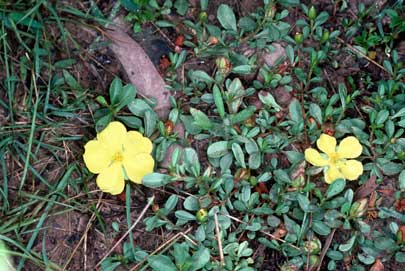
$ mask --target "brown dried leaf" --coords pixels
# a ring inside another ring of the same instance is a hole
[[[384,271],[385,268],[380,259],[376,259],[375,263],[373,265],[370,269],[370,271]]]
[[[376,176],[374,175],[375,176],[371,176],[367,182],[358,189],[357,190],[355,193],[355,199],[367,198],[372,192],[376,190],[377,186],[378,186],[375,181],[376,181]]]
[[[141,95],[148,97],[152,97],[157,100],[157,104],[155,108],[160,118],[166,119],[171,106],[169,100],[170,92],[166,89],[164,81],[147,55],[138,43],[131,38],[125,31],[129,28],[121,21],[123,20],[119,17],[114,20],[115,25],[111,25],[111,30],[107,31],[109,38],[113,41],[110,47],[121,63],[126,72],[131,83],[135,85]]]

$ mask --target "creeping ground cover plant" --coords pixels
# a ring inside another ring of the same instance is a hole
[[[361,162],[356,160],[346,160],[349,159],[356,158],[360,156],[362,152],[362,147],[357,138],[350,136],[343,139],[337,148],[336,138],[323,133],[317,141],[317,147],[325,153],[321,153],[312,148],[305,149],[305,159],[314,166],[323,167],[325,168],[325,181],[330,184],[337,179],[341,178],[351,180],[356,180],[363,172],[363,166]]]
[[[147,174],[153,172],[154,162],[151,153],[153,147],[151,142],[148,138],[144,137],[138,131],[127,131],[124,125],[119,122],[115,121],[110,123],[104,130],[97,134],[97,138],[88,142],[85,146],[85,152],[83,156],[86,165],[90,172],[98,174],[96,181],[99,188],[104,192],[110,193],[114,195],[119,194],[124,190],[125,183],[124,179],[128,179],[133,182],[137,183],[141,183],[142,178]]]

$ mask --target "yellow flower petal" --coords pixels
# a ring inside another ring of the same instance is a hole
[[[349,180],[356,180],[363,172],[363,166],[361,162],[354,160],[348,160],[343,162],[341,167],[339,169],[345,178]]]
[[[154,161],[151,155],[146,153],[140,153],[136,155],[132,156],[130,156],[126,153],[124,153],[124,160],[123,162],[125,170],[126,173],[128,178],[133,182],[140,184],[142,180],[142,179],[145,175],[153,172],[154,165]]]
[[[104,130],[97,134],[97,139],[114,153],[119,152],[117,151],[122,151],[122,143],[123,145],[125,138],[126,140],[127,131],[125,127],[122,123],[116,121],[114,122],[110,122]]]
[[[101,171],[109,166],[112,160],[112,155],[108,148],[107,148],[97,140],[92,140],[88,142],[87,142],[85,146],[84,145],[85,151],[83,157],[85,163],[90,172],[95,173],[100,173]]]
[[[124,177],[122,169],[122,164],[120,163],[114,163],[109,167],[105,168],[98,176],[96,180],[96,182],[99,188],[104,192],[114,195],[120,194],[124,189],[125,184]]]
[[[318,151],[312,148],[309,148],[305,150],[305,159],[310,163],[315,166],[324,166],[328,165],[328,160],[324,159]]]
[[[329,184],[333,183],[336,179],[340,178],[344,178],[343,174],[341,173],[335,165],[330,165],[328,169],[326,170],[325,175],[325,182]]]
[[[336,139],[333,137],[326,134],[321,134],[320,138],[317,141],[317,147],[329,156],[333,156],[334,153],[335,155],[336,149]]]
[[[150,154],[152,151],[153,146],[152,143],[149,138],[145,137],[140,133],[136,131],[131,131],[127,133],[126,139],[124,145],[124,149],[127,154],[128,152],[130,156],[133,156],[140,153],[145,153]]]
[[[362,151],[362,146],[358,140],[358,139],[352,136],[351,136],[344,138],[340,143],[337,152],[339,158],[355,158],[361,155]]]

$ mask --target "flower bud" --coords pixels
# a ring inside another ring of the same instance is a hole
[[[292,187],[297,188],[306,186],[305,185],[305,178],[302,174],[301,176],[299,176],[293,179],[292,183]]]
[[[214,45],[218,44],[219,41],[217,37],[213,36],[210,36],[209,39],[209,45]]]
[[[301,44],[303,41],[303,35],[301,33],[297,32],[294,37],[294,39],[297,44]]]
[[[250,128],[255,126],[256,124],[256,119],[255,115],[252,115],[252,116],[244,121],[245,126]]]
[[[203,223],[207,222],[208,218],[208,213],[206,209],[201,208],[198,212],[197,210],[196,217],[197,221]]]
[[[399,227],[399,230],[398,230],[396,235],[397,239],[397,243],[400,244],[405,244],[405,225],[403,225]]]
[[[158,204],[156,203],[155,202],[152,206],[152,210],[155,214],[156,213],[158,212],[160,208]]]
[[[172,134],[174,126],[173,122],[170,120],[166,120],[164,124],[165,130],[166,135],[168,135]]]
[[[265,16],[268,18],[273,18],[276,13],[277,10],[275,6],[273,5],[268,5],[266,8],[265,12]]]
[[[312,254],[318,254],[320,251],[322,246],[320,240],[317,238],[313,238],[313,239],[304,243],[305,249],[306,251],[311,253]]]
[[[298,271],[299,269],[294,265],[287,262],[288,263],[284,263],[280,268],[280,271]]]
[[[251,176],[249,179],[249,181],[252,186],[256,186],[258,183],[257,178],[255,176]]]
[[[323,43],[329,40],[330,32],[327,30],[325,30],[322,35],[320,42]]]
[[[208,17],[208,16],[207,12],[203,11],[201,12],[200,12],[198,16],[198,20],[201,22],[206,22]]]
[[[239,168],[236,172],[234,176],[235,181],[246,180],[250,178],[250,173],[249,169]]]
[[[368,200],[365,198],[363,198],[353,203],[353,205],[352,205],[349,213],[352,218],[356,217],[358,218],[364,215],[364,214],[367,209]]]
[[[100,105],[107,107],[108,106],[108,102],[106,100],[103,96],[98,96],[97,95],[96,100]]]
[[[225,57],[218,57],[216,60],[216,65],[219,72],[223,75],[225,75],[229,73],[231,69],[231,65],[229,60]]]
[[[309,10],[308,11],[308,16],[311,21],[315,20],[316,16],[317,16],[316,11],[314,7],[315,6],[311,6]]]

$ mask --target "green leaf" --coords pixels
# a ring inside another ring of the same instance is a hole
[[[314,232],[319,233],[317,234],[325,236],[328,235],[331,231],[331,230],[326,224],[321,221],[317,220],[313,220],[312,224],[312,228]]]
[[[293,99],[290,104],[289,107],[290,119],[296,123],[300,123],[303,121],[301,104],[297,99]]]
[[[405,170],[402,170],[400,174],[398,179],[399,181],[399,187],[401,190],[405,190]]]
[[[228,153],[228,141],[217,141],[209,146],[207,150],[207,155],[211,158],[219,158],[223,156]]]
[[[345,187],[346,183],[347,182],[343,179],[337,179],[329,186],[327,191],[326,194],[326,198],[330,198],[333,197],[343,191]]]
[[[355,242],[356,238],[356,237],[354,234],[348,241],[346,244],[343,244],[339,245],[339,250],[343,252],[347,252],[352,249],[353,246]]]
[[[168,199],[165,204],[165,207],[164,208],[169,212],[175,208],[178,202],[178,196],[176,195],[171,195]]]
[[[389,111],[384,109],[384,110],[379,111],[377,115],[375,123],[378,125],[381,125],[382,124],[388,119],[389,115]]]
[[[237,30],[236,19],[235,15],[233,11],[229,6],[225,4],[221,4],[218,9],[217,12],[217,17],[221,25],[227,30],[232,30],[236,32]]]
[[[385,175],[390,176],[395,175],[402,171],[403,167],[403,165],[399,163],[391,162],[392,161],[385,163],[380,167]]]
[[[301,194],[297,194],[297,198],[300,208],[305,212],[309,212],[310,201],[308,200],[310,199],[306,198],[308,197]]]
[[[183,16],[186,14],[188,7],[189,3],[188,5],[188,0],[176,0],[176,1],[174,5],[175,9],[176,8],[177,13],[178,13]]]
[[[188,212],[183,210],[180,210],[175,212],[175,216],[179,219],[186,221],[192,221],[196,220],[196,219],[195,215],[192,214]]]
[[[208,83],[208,84],[213,82],[214,81],[212,77],[208,75],[205,71],[200,70],[196,70],[192,72],[191,77],[193,79],[198,81],[202,81]]]
[[[222,119],[223,117],[224,119],[225,113],[224,103],[223,101],[222,94],[218,86],[216,85],[214,85],[213,88],[213,92],[214,102],[216,106],[218,113]]]
[[[192,266],[190,270],[191,271],[199,270],[200,269],[204,267],[210,260],[210,253],[209,249],[204,247],[200,247],[197,252],[194,253],[192,257]]]
[[[384,60],[383,63],[384,66],[391,75],[393,75],[393,69],[391,64],[388,60]]]
[[[171,182],[171,176],[165,174],[157,173],[150,173],[152,174],[145,175],[142,180],[142,184],[145,186],[153,188],[165,185]]]
[[[136,1],[130,0],[120,0],[122,6],[129,11],[133,12],[137,12],[139,10],[139,6],[134,2]]]
[[[195,196],[189,196],[184,200],[183,205],[186,210],[193,211],[198,211],[200,209],[200,205],[197,197]]]
[[[399,262],[400,263],[405,263],[405,253],[403,252],[397,252],[395,255],[395,261]]]
[[[147,104],[144,100],[140,99],[135,99],[128,104],[128,109],[135,115],[139,117],[144,117],[146,111],[151,110],[153,110],[152,109],[149,104]]]
[[[172,261],[168,256],[160,255],[153,255],[148,258],[148,262],[154,271],[178,271],[178,270],[175,265]]]
[[[243,151],[241,147],[238,143],[233,143],[232,146],[232,151],[236,160],[238,161],[241,166],[241,167],[246,168],[245,159]]]
[[[232,68],[232,72],[238,74],[247,74],[251,73],[251,66],[249,65],[240,65]]]
[[[194,119],[194,124],[201,128],[201,129],[210,130],[213,126],[212,122],[210,120],[206,114],[199,110],[194,108],[190,108],[190,112]]]
[[[249,168],[252,169],[258,169],[260,167],[261,163],[261,156],[259,152],[253,152],[255,153],[251,153],[248,160]]]
[[[151,110],[149,110],[145,112],[144,120],[145,126],[145,133],[147,137],[150,137],[154,132],[156,128],[156,123],[157,125],[158,118],[157,114],[153,111]]]
[[[244,121],[252,116],[256,110],[256,107],[254,106],[249,106],[231,117],[231,120],[232,124],[237,124],[243,121]]]
[[[239,21],[239,27],[243,30],[248,32],[252,31],[256,29],[256,22],[252,19],[249,17],[242,17]]]
[[[176,25],[171,22],[164,20],[159,20],[155,21],[155,24],[160,27],[164,28],[165,27],[175,27]],[[134,31],[136,33],[141,31]]]
[[[109,92],[110,96],[110,100],[112,105],[118,105],[120,101],[122,88],[122,81],[117,76],[112,82],[110,86]]]
[[[114,261],[110,257],[106,259],[101,263],[100,267],[102,271],[114,271],[117,267],[121,265],[121,262]],[[7,269],[3,271],[9,271],[16,270],[14,268],[7,270]],[[1,269],[2,271],[4,270],[2,269]],[[0,266],[2,266],[1,264]]]
[[[108,114],[104,116],[97,120],[96,124],[96,128],[95,126],[97,132],[101,132],[112,120],[113,116],[111,113],[108,113]]]
[[[322,111],[318,104],[312,103],[311,103],[309,107],[309,112],[312,117],[320,124],[324,123],[323,122],[322,117]]]
[[[131,84],[127,84],[129,85],[125,85],[121,90],[121,91],[118,104],[116,105],[115,106],[115,110],[118,111],[129,104],[130,102],[134,100],[136,94],[136,90],[134,86]]]
[[[138,128],[142,127],[142,120],[137,117],[133,116],[116,116],[116,118],[125,124],[125,125],[131,127],[129,128],[140,129]]]
[[[405,115],[405,108],[401,108],[403,109],[400,109],[397,113],[392,116],[392,119],[399,117],[404,117]]]
[[[281,110],[281,106],[277,104],[273,95],[266,91],[260,91],[258,96],[261,102],[266,105],[270,107],[273,107],[277,112]]]
[[[63,71],[63,75],[66,83],[71,89],[76,90],[80,90],[82,89],[80,85],[77,81],[68,71],[64,70]]]

